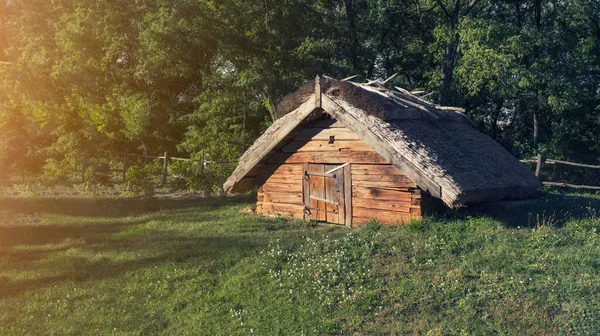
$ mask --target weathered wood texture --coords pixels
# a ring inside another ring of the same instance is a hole
[[[308,141],[295,140],[284,146],[282,151],[285,153],[306,152],[325,151],[343,152],[348,151],[374,152],[370,146],[361,141],[351,141],[341,140],[331,143],[327,140],[318,140]]]
[[[384,164],[388,162],[376,152],[326,152],[307,152],[285,153],[278,153],[272,156],[268,163],[302,163],[306,162],[313,163],[323,163],[334,164],[342,162],[343,163],[349,162],[350,163],[375,163]]]
[[[339,205],[335,205],[330,203],[326,203],[327,215],[327,222],[344,225],[345,223],[345,217],[344,186],[344,172],[343,169],[335,172],[334,178],[325,178],[325,191],[326,199],[335,201]],[[325,172],[337,167],[339,165],[324,165]]]
[[[345,179],[345,172],[343,168],[337,169],[339,165],[315,164],[305,164],[307,177],[304,181],[304,205],[309,207],[310,217],[307,214],[304,218],[313,220],[324,221],[334,224],[346,225],[346,196],[344,187]],[[332,173],[325,173],[330,170]]]
[[[310,196],[314,196],[318,198],[323,199],[326,197],[325,192],[325,178],[318,176],[310,176],[308,183],[310,192],[309,195],[309,204],[311,209],[311,215],[310,219],[320,221],[326,221],[327,217],[326,210],[326,203],[322,201],[312,198]],[[308,169],[309,171],[318,172],[324,172],[324,165],[319,165],[311,164]]]
[[[315,109],[315,97],[313,96],[297,108],[295,113],[290,114],[291,117],[284,117],[275,122],[280,123],[280,127],[274,128],[271,134],[266,137],[261,137],[262,142],[257,141],[242,157],[238,167],[224,185],[224,189],[229,192],[236,192],[236,190],[246,190],[237,186],[238,182],[247,177],[247,173],[253,169],[258,164],[288,135],[302,123]]]
[[[372,218],[386,224],[404,223],[420,218],[422,214],[420,190],[414,182],[359,138],[355,133],[341,125],[339,121],[329,119],[317,121],[300,130],[292,140],[271,156],[268,164],[261,168],[256,179],[258,190],[258,200],[257,213],[261,215],[274,216],[288,216],[348,225],[362,225]],[[336,171],[327,178],[324,173],[345,163],[351,164]],[[303,184],[305,170],[321,173],[308,176],[307,184]],[[307,203],[311,209],[310,217],[305,216],[304,207]],[[332,200],[342,206],[338,206],[323,200]]]
[[[391,144],[393,144],[392,135],[382,132],[378,129],[368,126],[369,122],[367,119],[360,118],[361,113],[354,113],[353,109],[349,105],[345,110],[332,99],[326,95],[323,95],[322,100],[323,108],[343,123],[353,132],[379,153],[386,163],[389,163],[403,171],[408,172],[415,182],[422,188],[429,191],[433,196],[442,197],[440,185],[424,174],[413,164],[395,150]]]
[[[297,218],[301,219],[304,218],[304,209],[302,197],[302,180],[303,166],[300,164],[283,164],[281,165],[270,165],[264,166],[258,175],[257,179],[258,195],[257,214],[265,216],[281,216]]]
[[[299,219],[304,219],[304,206],[302,205],[280,203],[258,202],[257,205],[257,214],[264,216],[271,217],[275,217],[279,216],[288,217]]]
[[[336,141],[343,140],[355,140],[359,141],[360,139],[358,135],[350,130],[346,128],[310,128],[306,128],[300,131],[293,140],[298,140],[313,141],[322,140],[329,141],[332,135]]]
[[[353,164],[351,168],[352,178],[352,221],[354,225],[360,225],[365,223],[370,219],[374,219],[386,224],[407,223],[414,219],[420,219],[422,215],[420,191],[414,183],[399,170],[390,164],[383,165]]]

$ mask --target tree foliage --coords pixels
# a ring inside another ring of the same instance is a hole
[[[4,176],[16,172],[66,171],[78,165],[82,153],[114,152],[173,153],[199,158],[202,152],[213,161],[234,161],[275,118],[274,107],[279,99],[319,73],[341,78],[356,74],[361,79],[384,78],[398,72],[393,84],[412,89],[424,89],[438,94],[433,96],[438,102],[464,106],[480,128],[522,158],[542,152],[552,156],[591,163],[600,161],[600,3],[596,0],[289,0],[242,1],[238,0],[167,0],[103,1],[79,0],[4,0],[0,2],[0,151],[0,169]],[[231,168],[229,164],[218,176],[224,177]]]

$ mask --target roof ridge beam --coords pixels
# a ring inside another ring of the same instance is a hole
[[[322,102],[322,98],[321,100],[322,95],[321,86],[321,79],[317,74],[317,76],[315,79],[315,90],[314,94],[315,100],[315,108],[321,108]]]

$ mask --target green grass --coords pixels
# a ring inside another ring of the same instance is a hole
[[[600,212],[600,196],[544,194],[539,202],[515,208],[493,207],[451,211],[436,219],[430,218],[399,227],[382,227],[373,222],[359,231],[282,219],[265,219],[239,213],[253,202],[251,198],[176,200],[157,200],[74,198],[0,198],[0,335],[116,335],[381,334],[477,335],[500,334],[598,334],[600,330]]]

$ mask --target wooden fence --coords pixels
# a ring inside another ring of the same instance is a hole
[[[95,172],[102,173],[111,173],[118,172],[122,173],[122,181],[126,182],[126,174],[129,167],[130,160],[127,158],[140,158],[145,160],[152,159],[162,160],[162,169],[160,173],[161,177],[161,184],[166,184],[167,182],[169,164],[174,161],[196,162],[200,164],[200,174],[203,174],[207,165],[212,164],[218,164],[233,163],[238,161],[219,162],[207,160],[204,151],[201,151],[201,160],[198,160],[187,158],[174,157],[170,156],[168,152],[164,152],[164,155],[160,156],[126,153],[102,153],[108,155],[120,156],[122,159],[122,168],[117,170],[115,169],[99,169]],[[81,183],[85,182],[85,174],[87,170],[89,158],[87,154],[82,154],[81,170],[79,171],[81,174]]]
[[[170,162],[175,161],[196,162],[200,164],[200,174],[202,174],[208,164],[219,164],[234,163],[238,160],[233,161],[221,162],[207,160],[203,150],[200,158],[202,159],[198,160],[187,158],[171,157],[167,151],[161,156],[144,155],[140,154],[124,153],[102,153],[105,154],[120,156],[122,159],[122,169],[117,170],[105,169],[95,170],[100,173],[113,172],[121,172],[123,182],[125,182],[127,169],[129,168],[128,162],[130,157],[146,159],[155,159],[162,160],[161,181],[163,185],[167,183],[168,169]],[[520,161],[524,163],[536,163],[535,170],[535,176],[540,176],[544,165],[563,165],[575,167],[600,170],[600,165],[594,165],[571,162],[545,158],[539,154],[536,159],[524,160]],[[544,181],[542,185],[549,186],[600,191],[600,186],[581,185],[569,183],[561,182]],[[82,157],[81,181],[85,183],[85,173],[87,169],[87,164],[88,156],[84,154]]]
[[[536,163],[535,174],[538,178],[541,174],[542,169],[544,164],[553,165],[563,165],[583,168],[596,169],[600,169],[600,165],[593,165],[564,161],[544,158],[540,153],[535,160],[521,160],[521,162],[528,163]],[[541,183],[546,186],[561,187],[573,188],[576,189],[597,190],[600,190],[600,186],[578,185],[569,183],[555,182],[546,181]]]

